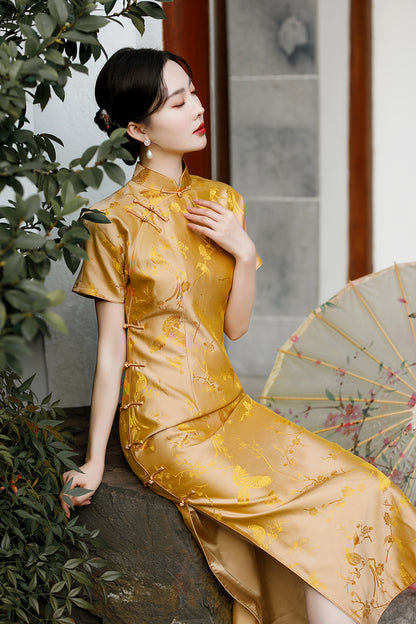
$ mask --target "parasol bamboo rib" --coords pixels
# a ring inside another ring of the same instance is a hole
[[[369,379],[354,373],[348,371],[339,367],[320,360],[320,365],[336,371],[342,371],[346,375],[350,376],[370,384],[389,391],[410,398],[412,396],[401,391],[393,389],[390,387],[375,381]],[[306,356],[299,352],[292,352],[279,349],[279,352],[289,356],[296,357],[311,362],[316,363],[316,358]]]
[[[403,410],[384,414],[380,414],[376,416],[373,416],[345,423],[340,424],[326,428],[312,431],[318,435],[319,434],[333,430],[340,429],[344,427],[367,422],[381,419],[402,414],[409,412],[409,410]]]
[[[381,449],[378,453],[374,458],[374,461],[377,461],[379,457],[381,457],[388,447],[393,446],[395,446],[400,440],[403,435],[404,431],[403,428],[398,435],[386,445],[383,447]]]
[[[364,298],[361,294],[356,287],[353,282],[350,282],[353,289],[356,294],[367,310],[373,318],[375,322],[396,354],[404,364],[407,369],[411,375],[416,382],[416,376],[410,368],[384,329],[371,309],[368,305]]]
[[[408,490],[409,490],[413,480],[415,479],[416,473],[416,464],[414,469],[409,479]]]
[[[355,448],[357,448],[375,439],[381,435],[385,435],[388,431],[390,431],[398,426],[410,422],[406,419],[400,421],[378,433],[358,443]],[[354,447],[351,447],[347,450],[353,450]]]
[[[315,311],[314,313],[317,318],[329,326],[333,329],[340,335],[356,347],[363,353],[369,357],[381,367],[387,371],[395,377],[402,383],[408,387],[413,391],[416,391],[416,388],[400,377],[398,374],[391,370],[382,362],[372,354],[365,348],[364,348],[357,342],[347,334],[340,329],[334,324],[326,319]]]
[[[291,401],[303,401],[307,402],[312,401],[320,401],[327,402],[331,400],[327,396],[323,397],[304,397],[282,396],[275,396],[261,396],[258,398],[268,400]],[[408,405],[408,402],[404,401],[397,401],[382,399],[378,399],[374,401],[376,403],[392,405]],[[341,397],[336,397],[341,402],[351,402],[351,398],[353,403],[366,402],[370,400],[363,398]]]
[[[404,290],[404,289],[400,275],[399,269],[396,263],[395,262],[394,266],[396,274],[399,284],[401,292],[403,297],[403,301],[406,307],[407,317],[409,322],[413,337],[415,344],[416,342],[416,334],[414,326],[410,317],[410,313],[407,300],[407,296]]]
[[[401,452],[399,457],[395,464],[394,465],[390,473],[391,474],[392,474],[399,464],[400,462],[407,453],[412,444],[414,444],[415,440],[416,439],[412,438],[407,445],[405,449]]]

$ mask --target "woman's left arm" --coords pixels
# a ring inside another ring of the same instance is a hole
[[[231,340],[236,340],[247,332],[253,307],[255,294],[256,252],[255,245],[241,225],[233,212],[213,201],[194,199],[194,205],[188,207],[188,212],[183,215],[187,218],[189,228],[198,233],[207,236],[235,258],[235,266],[233,280],[224,321],[224,331]]]

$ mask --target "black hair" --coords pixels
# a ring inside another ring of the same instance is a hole
[[[190,67],[184,59],[170,52],[148,48],[135,49],[131,48],[123,48],[111,56],[101,70],[96,81],[95,92],[96,101],[100,109],[96,114],[94,120],[101,129],[109,135],[117,127],[127,127],[129,122],[146,123],[151,114],[158,110],[165,103],[167,95],[166,88],[163,79],[163,69],[166,62],[171,60],[181,65],[192,79],[192,72]],[[130,163],[136,161],[140,153],[141,143],[127,135],[130,142],[125,146],[132,156]]]

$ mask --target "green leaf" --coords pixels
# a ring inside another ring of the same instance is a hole
[[[68,267],[72,274],[75,274],[78,268],[80,263],[80,259],[75,256],[72,255],[70,251],[67,250],[69,249],[64,248],[63,251],[63,256],[66,266]]]
[[[16,615],[24,622],[28,624],[29,624],[29,620],[26,614],[21,608],[17,607],[16,610]]]
[[[117,580],[123,576],[123,574],[119,572],[115,571],[106,571],[99,577],[101,581],[109,582],[112,581]]]
[[[43,80],[47,80],[53,82],[59,81],[58,80],[58,74],[55,68],[45,64],[38,70],[38,74],[41,79]]]
[[[74,70],[82,73],[88,75],[88,67],[85,65],[78,63],[73,63],[71,67]]]
[[[105,172],[109,178],[121,186],[125,185],[125,174],[123,170],[117,165],[113,163],[109,162],[104,162],[103,167]]]
[[[88,199],[77,196],[68,202],[65,203],[63,207],[62,214],[62,215],[66,215],[76,211],[78,210],[87,203],[88,203]]]
[[[31,300],[29,296],[17,290],[7,290],[4,296],[7,301],[16,309],[25,312],[31,311],[32,304]]]
[[[111,0],[109,1],[104,3],[105,12],[107,15],[111,12],[115,5],[117,1],[118,0]]]
[[[80,163],[82,167],[86,167],[87,163],[88,164],[95,154],[97,150],[97,146],[91,146],[84,152],[80,160]]]
[[[77,606],[83,609],[90,610],[94,609],[93,608],[91,603],[84,599],[76,597],[72,598],[71,597],[71,601]]]
[[[72,182],[68,179],[67,179],[63,182],[62,186],[61,193],[62,202],[65,204],[75,197],[75,191]]]
[[[61,591],[65,586],[65,581],[63,580],[54,584],[51,589],[51,593],[57,593]]]
[[[49,48],[45,53],[44,55],[47,60],[51,62],[62,66],[65,65],[65,60],[62,54],[57,50],[53,48]]]
[[[109,18],[101,17],[93,15],[86,15],[76,20],[76,29],[87,32],[95,32],[99,30],[105,26],[109,23]]]
[[[25,292],[30,293],[36,296],[42,296],[40,297],[46,296],[47,292],[46,288],[43,283],[37,281],[32,279],[24,279],[19,282],[19,289]]]
[[[67,570],[72,570],[78,567],[83,563],[83,559],[79,558],[73,558],[66,561],[66,562],[63,567]]]
[[[88,43],[93,45],[97,45],[97,39],[93,35],[86,33],[74,29],[72,30],[66,31],[62,34],[62,38],[71,41],[77,42]]]
[[[92,209],[94,210],[89,210],[83,213],[82,215],[82,219],[96,223],[111,223],[111,221],[107,218],[105,214],[100,211],[96,209]]]
[[[327,388],[325,391],[327,398],[331,401],[335,401],[335,397]]]
[[[145,31],[145,24],[143,18],[138,17],[130,13],[126,16],[129,17],[135,27],[141,35],[143,35]]]
[[[57,314],[48,310],[43,313],[43,317],[51,327],[63,334],[68,334],[68,330],[64,320]]]
[[[33,610],[39,615],[40,612],[38,600],[32,595],[29,594],[28,598],[30,606],[31,606]]]
[[[20,279],[23,275],[25,266],[25,262],[24,255],[16,251],[4,261],[2,281],[3,284],[10,283],[14,283]]]
[[[68,10],[66,2],[63,0],[48,0],[48,5],[49,11],[52,16],[56,20],[59,25],[64,25],[68,17]]]
[[[38,51],[39,47],[39,40],[34,38],[28,38],[27,40],[26,38],[25,48],[25,52],[26,56],[31,57],[35,56]]]
[[[166,19],[166,15],[161,6],[154,2],[148,1],[143,1],[138,3],[138,7],[146,13],[147,15],[156,19]]]
[[[35,336],[38,332],[39,328],[38,324],[35,318],[31,316],[31,317],[26,318],[23,322],[21,326],[22,335],[26,340],[31,341]]]
[[[120,127],[122,128],[117,128],[111,132],[110,137],[110,141],[112,142],[121,137],[125,136],[128,129]]]
[[[51,16],[45,13],[36,13],[34,20],[37,28],[40,34],[44,39],[51,36],[56,26],[56,22],[52,18]],[[56,53],[58,51],[52,50]]]
[[[34,100],[33,100],[35,104],[40,104],[43,111],[46,106],[51,96],[50,86],[46,84],[39,84],[36,89],[35,93]]]
[[[37,574],[34,574],[29,584],[29,591],[33,592],[36,589],[38,580]]]
[[[80,173],[80,177],[86,186],[90,186],[94,188],[98,189],[101,184],[103,177],[103,172],[97,167],[86,169]]]
[[[37,213],[40,208],[40,199],[38,195],[31,195],[24,203],[24,212],[23,217],[25,220],[29,220]]]
[[[48,302],[48,306],[54,306],[62,304],[65,300],[65,295],[64,291],[59,289],[60,290],[53,290],[48,293],[46,297],[46,298]]]
[[[16,248],[23,250],[39,249],[43,246],[46,241],[45,237],[39,234],[32,232],[23,232],[16,238],[15,242]]]
[[[56,180],[53,176],[49,175],[45,178],[45,180],[43,186],[43,191],[45,195],[46,201],[50,201],[55,198],[58,192],[59,188],[58,184]]]
[[[110,140],[105,140],[99,147],[96,159],[97,159],[97,162],[101,162],[105,160],[109,155],[112,149],[112,145]]]

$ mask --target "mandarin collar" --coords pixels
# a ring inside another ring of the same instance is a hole
[[[138,163],[136,166],[132,181],[150,189],[158,191],[162,193],[182,193],[191,187],[191,177],[185,163],[183,172],[179,184],[173,179],[161,173],[148,168]]]

